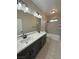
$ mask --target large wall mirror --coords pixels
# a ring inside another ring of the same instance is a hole
[[[36,18],[32,15],[28,13],[24,13],[23,11],[19,10],[17,10],[17,34],[21,34],[21,30],[22,31],[25,33],[29,32],[36,31],[37,22]]]

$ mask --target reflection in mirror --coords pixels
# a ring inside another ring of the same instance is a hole
[[[17,18],[17,35],[20,35],[22,30],[22,20],[19,18]]]
[[[17,11],[17,24],[18,22],[17,27],[18,28],[17,31],[19,35],[22,30],[25,34],[26,33],[36,31],[37,26],[37,22],[36,19],[37,21],[36,17],[33,16],[33,15],[26,13],[22,12],[24,11],[18,10]]]

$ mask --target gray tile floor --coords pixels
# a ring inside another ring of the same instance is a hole
[[[61,59],[61,43],[60,36],[53,34],[48,34],[47,37],[47,41],[43,48],[42,48],[35,59]]]

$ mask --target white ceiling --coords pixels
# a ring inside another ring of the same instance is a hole
[[[50,10],[55,9],[57,9],[58,12],[61,13],[61,0],[32,0],[32,2],[36,5],[45,13],[49,14]]]

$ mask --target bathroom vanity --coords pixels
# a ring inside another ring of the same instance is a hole
[[[40,33],[39,33],[35,31],[35,32],[32,33],[27,36],[27,38],[23,39],[22,37],[18,37],[17,44],[17,59],[35,59],[36,56],[41,49],[44,45],[46,41],[46,32],[41,31]]]

